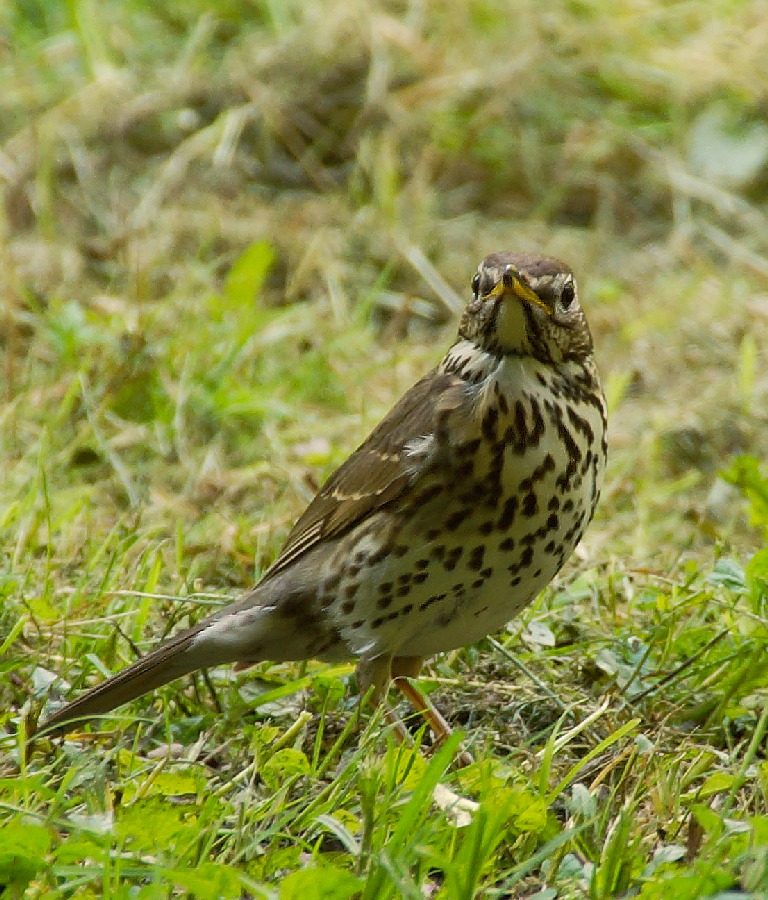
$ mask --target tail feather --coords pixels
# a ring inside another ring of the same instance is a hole
[[[64,733],[74,724],[102,715],[149,692],[196,670],[231,663],[251,664],[261,659],[286,660],[306,659],[314,654],[315,645],[321,646],[328,636],[313,626],[297,629],[295,609],[301,608],[306,594],[301,586],[294,587],[278,576],[246,593],[237,601],[214,613],[193,627],[171,638],[156,649],[61,708],[40,725],[37,732],[52,735]],[[279,598],[287,603],[288,612],[280,612]]]
[[[75,724],[100,716],[153,690],[205,666],[234,661],[227,658],[216,659],[204,658],[194,644],[194,640],[206,626],[204,622],[172,638],[153,651],[91,689],[57,711],[40,725],[36,732],[51,735],[63,734]]]

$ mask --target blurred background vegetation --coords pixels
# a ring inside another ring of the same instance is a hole
[[[692,878],[702,834],[707,834],[706,879],[720,858],[738,859],[713,889],[758,886],[764,870],[676,794],[677,773],[698,759],[690,784],[696,798],[717,764],[728,815],[765,816],[763,789],[745,783],[747,767],[762,758],[762,707],[768,686],[764,626],[768,484],[764,462],[768,443],[768,5],[762,0],[518,0],[392,0],[190,0],[180,3],[20,0],[0,7],[0,254],[2,406],[0,410],[0,673],[0,725],[15,735],[25,702],[102,677],[214,599],[228,598],[259,575],[318,484],[447,346],[477,262],[492,250],[533,248],[569,261],[579,278],[611,406],[611,460],[602,506],[574,564],[504,639],[544,680],[530,683],[491,647],[438,659],[432,672],[454,704],[454,720],[485,732],[524,772],[564,708],[593,714],[606,695],[616,700],[602,739],[619,727],[629,694],[639,691],[646,740],[672,754],[640,775],[604,758],[617,780],[632,785],[632,825],[619,810],[627,795],[614,794],[592,843],[546,870],[563,897],[587,884],[595,897],[635,885],[666,834],[694,825],[684,853]],[[200,691],[167,719],[158,738],[208,725],[210,742],[227,740],[226,723]],[[249,708],[234,681],[203,682],[234,718]],[[631,865],[599,869],[617,824]],[[505,884],[501,871],[521,859],[489,849],[488,884]],[[51,817],[107,802],[75,793],[59,799]],[[293,683],[297,668],[264,666],[259,676],[271,685]],[[327,694],[322,715],[348,717],[354,701]],[[46,773],[47,784],[85,763],[73,754]],[[226,760],[235,769],[252,755],[251,732]],[[594,745],[575,743],[562,755],[564,771]],[[307,823],[290,832],[295,848],[312,846]],[[250,871],[257,880],[299,867],[292,863]],[[657,865],[647,874],[646,897],[663,881]],[[19,759],[10,753],[4,774],[17,778]],[[547,881],[536,868],[531,892]],[[297,687],[290,716],[304,703]],[[554,680],[558,699],[542,692]]]

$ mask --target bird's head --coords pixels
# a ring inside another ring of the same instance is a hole
[[[530,254],[504,253],[491,254],[482,261],[472,281],[473,298],[464,312],[459,331],[460,336],[493,353],[535,357],[542,362],[556,364],[571,360],[582,360],[593,352],[591,333],[579,301],[577,286],[570,268],[557,259]]]

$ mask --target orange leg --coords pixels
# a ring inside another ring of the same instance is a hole
[[[385,717],[392,728],[396,740],[402,744],[408,743],[410,736],[402,721],[388,705],[386,701],[387,690],[390,682],[392,661],[389,657],[383,655],[374,658],[361,660],[357,665],[356,675],[362,698],[368,698],[373,705],[383,704]],[[361,710],[361,705],[358,709],[358,716]]]
[[[418,676],[423,660],[418,657],[399,657],[392,660],[391,672],[394,685],[406,698],[418,713],[425,719],[434,735],[433,749],[439,748],[451,734],[452,730],[448,722],[435,706],[408,680]],[[457,762],[461,767],[472,764],[473,759],[468,752],[461,750],[457,757]]]
[[[396,739],[403,744],[410,740],[410,734],[398,716],[386,704],[386,693],[390,679],[427,723],[434,735],[433,749],[438,748],[451,733],[451,728],[443,716],[418,690],[408,679],[418,677],[423,661],[421,657],[398,657],[390,659],[384,655],[373,659],[362,661],[358,664],[357,675],[360,688],[364,696],[370,691],[372,703],[385,702],[385,716],[392,727]],[[456,761],[459,766],[466,766],[473,762],[471,755],[464,750],[458,754]]]

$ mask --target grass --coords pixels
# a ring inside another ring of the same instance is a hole
[[[768,595],[767,332],[768,141],[764,121],[768,29],[759,0],[581,2],[412,4],[354,0],[164,4],[26,0],[3,8],[1,352],[4,394],[0,417],[0,881],[8,897],[384,898],[388,897],[687,898],[768,895],[768,667],[765,602]],[[581,282],[611,405],[611,464],[598,516],[567,570],[506,633],[431,661],[425,683],[476,757],[468,770],[451,769],[452,744],[430,759],[394,744],[380,715],[361,716],[350,667],[262,663],[240,676],[218,669],[165,688],[60,744],[42,743],[25,758],[25,728],[49,697],[71,696],[249,585],[263,571],[316,487],[450,342],[474,266],[488,251],[534,247],[571,261]]]

